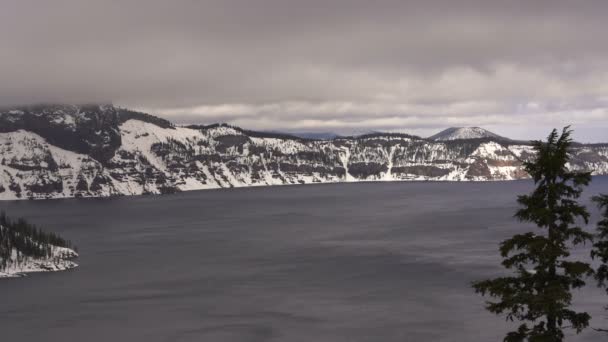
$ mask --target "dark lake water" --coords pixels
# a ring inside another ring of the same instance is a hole
[[[4,341],[381,341],[499,341],[510,326],[501,318],[483,310],[483,298],[474,294],[468,283],[500,273],[497,245],[503,239],[523,229],[512,217],[516,207],[515,197],[532,189],[529,181],[485,183],[440,183],[406,182],[290,186],[190,192],[166,196],[106,199],[0,202],[0,207],[13,216],[22,216],[73,241],[81,249],[80,268],[69,272],[35,274],[25,278],[0,281],[0,335]],[[608,326],[607,314],[603,309],[608,297],[592,289],[576,296],[577,307],[594,314],[594,326]],[[608,178],[601,177],[585,192],[585,203],[592,194],[608,191]],[[575,341],[606,341],[606,335],[589,332],[570,340]]]

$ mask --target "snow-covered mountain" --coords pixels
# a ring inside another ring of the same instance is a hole
[[[465,181],[506,180],[527,178],[521,162],[532,157],[531,145],[500,138],[466,139],[437,141],[404,134],[377,133],[354,137],[341,137],[330,140],[310,140],[283,134],[255,132],[225,125],[177,127],[160,118],[107,105],[85,106],[42,106],[0,110],[0,199],[88,197],[169,193],[188,190],[233,187],[354,181],[409,180]],[[574,169],[591,170],[596,174],[608,174],[608,145],[580,145],[573,150],[574,156],[570,166]]]
[[[478,127],[451,127],[440,132],[428,138],[431,140],[438,141],[465,140],[466,139],[474,139],[489,138],[501,140],[509,140],[496,134],[482,128]]]
[[[329,140],[334,139],[341,136],[339,134],[331,132],[290,132],[286,134],[305,139],[322,140]]]

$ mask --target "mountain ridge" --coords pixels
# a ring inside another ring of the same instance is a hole
[[[300,138],[288,134],[252,131],[225,124],[177,126],[164,119],[147,114],[107,105],[87,106],[44,106],[0,111],[0,199],[95,197],[169,193],[191,190],[247,186],[386,180],[490,181],[528,178],[521,163],[534,157],[530,143],[491,136],[476,138],[438,141],[402,133],[375,133],[325,140]],[[608,174],[608,145],[591,145],[579,144],[573,150],[571,169],[592,170],[596,174]]]

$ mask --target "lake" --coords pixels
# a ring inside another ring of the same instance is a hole
[[[13,217],[22,216],[73,241],[80,249],[79,268],[72,271],[31,275],[25,278],[0,281],[0,334],[4,341],[249,341],[500,341],[510,327],[503,318],[484,311],[484,299],[474,293],[468,284],[500,273],[498,242],[527,228],[513,219],[516,196],[530,191],[533,183],[526,181],[478,183],[388,182],[246,188],[188,192],[173,195],[94,199],[0,202],[0,207]],[[601,291],[590,289],[576,296],[577,307],[594,315],[593,326],[608,328],[607,297]],[[608,177],[596,177],[584,196],[584,202],[599,192],[608,193]],[[606,335],[589,331],[568,341],[596,341],[606,339]],[[593,225],[597,219],[597,210],[593,209]]]

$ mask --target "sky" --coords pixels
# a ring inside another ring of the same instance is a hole
[[[551,128],[572,124],[578,141],[591,142],[608,141],[608,0],[504,0],[429,0],[419,1],[397,0],[86,0],[1,0],[0,5],[0,106],[48,102],[59,103],[108,102],[161,116],[178,123],[206,123],[225,122],[251,129],[272,131],[358,133],[374,131],[395,131],[427,136],[450,126],[481,126],[502,135],[520,139],[545,137]]]

